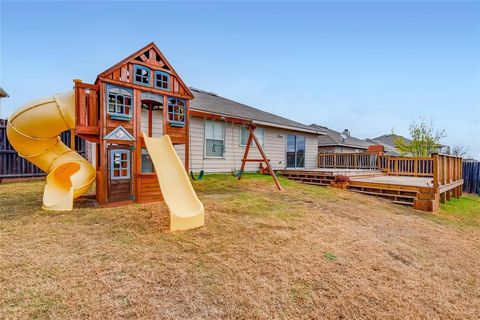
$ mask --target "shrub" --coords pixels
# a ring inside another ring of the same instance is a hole
[[[335,176],[335,178],[334,182],[337,183],[346,183],[350,182],[350,178],[347,176],[341,175],[337,175],[339,176]]]

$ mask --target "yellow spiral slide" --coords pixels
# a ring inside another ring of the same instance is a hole
[[[57,95],[32,102],[16,110],[8,119],[7,134],[10,143],[19,154],[48,174],[43,199],[43,210],[73,210],[73,200],[86,192],[95,180],[96,173],[95,169],[89,162],[76,152],[68,147],[61,141],[59,134],[64,131],[75,128],[75,103],[73,92]]]

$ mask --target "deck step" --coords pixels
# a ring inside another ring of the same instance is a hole
[[[299,181],[300,182],[304,184],[314,185],[323,186],[330,186],[330,184],[324,183],[313,182]]]
[[[412,190],[408,190],[395,188],[391,188],[379,186],[365,185],[358,185],[354,183],[356,181],[352,181],[349,186],[352,190],[355,188],[365,188],[370,189],[385,190],[397,192],[405,192],[417,194],[420,192],[418,191]]]
[[[397,194],[383,193],[381,192],[367,191],[355,189],[347,189],[350,191],[364,194],[378,196],[385,196],[395,198],[414,199],[416,199],[416,196],[405,195]]]
[[[413,204],[413,202],[403,201],[393,200],[392,202],[396,204],[410,206],[414,205]]]

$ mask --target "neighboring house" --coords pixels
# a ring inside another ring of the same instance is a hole
[[[400,153],[395,147],[385,143],[372,139],[367,139],[365,140],[373,145],[382,145],[384,148],[384,153],[387,155],[395,156],[399,156],[401,155]]]
[[[364,140],[351,136],[350,132],[347,128],[343,132],[339,132],[317,124],[311,124],[310,127],[322,132],[327,133],[318,137],[318,153],[348,153],[367,152],[369,146],[373,145],[373,144]]]
[[[4,98],[9,97],[8,93],[2,88],[0,86],[0,98]]]
[[[393,156],[395,154],[400,155],[401,153],[398,149],[395,144],[395,140],[399,138],[403,140],[407,145],[411,143],[413,141],[412,140],[399,135],[391,134],[387,134],[368,140],[370,141],[384,145],[384,146],[386,150],[388,149]],[[449,153],[449,147],[444,145],[439,145],[437,148],[437,152],[440,153]]]
[[[0,86],[0,117],[2,114],[1,102],[2,98],[6,98],[9,97],[8,93],[2,88]]]
[[[407,144],[409,144],[413,141],[409,139],[399,135],[391,134],[386,134],[372,139],[371,140],[381,143],[381,144],[390,146],[395,148],[396,150],[395,144],[395,140],[397,139],[401,139]]]
[[[240,169],[248,135],[247,125],[254,124],[256,128],[255,133],[274,169],[299,168],[312,169],[317,167],[318,142],[319,131],[309,126],[201,90],[188,87],[153,42],[98,75],[93,85],[75,81],[77,115],[75,133],[91,142],[93,162],[97,169],[97,201],[101,204],[129,201],[140,202],[158,200],[161,193],[151,160],[142,137],[143,133],[153,138],[168,134],[186,170],[213,172],[227,172]],[[258,171],[259,162],[247,162],[246,171]],[[254,145],[250,150],[249,159],[261,158]]]

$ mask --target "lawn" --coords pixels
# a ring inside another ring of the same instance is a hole
[[[0,319],[37,318],[117,319],[121,318],[196,319],[228,318],[287,319],[310,318],[477,318],[480,311],[480,199],[472,195],[444,204],[436,216],[393,204],[385,200],[335,189],[304,185],[281,179],[286,191],[278,192],[268,176],[248,175],[240,183],[228,175],[208,175],[194,186],[205,206],[207,226],[190,232],[167,233],[168,211],[162,202],[114,208],[95,208],[84,202],[71,212],[53,213],[40,210],[44,182],[17,183],[0,185]]]

